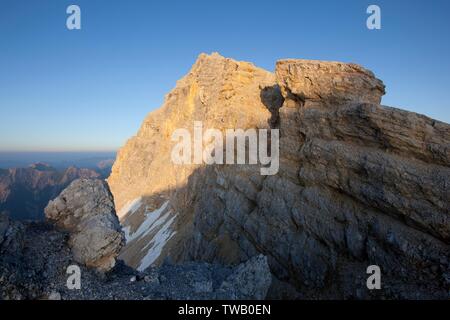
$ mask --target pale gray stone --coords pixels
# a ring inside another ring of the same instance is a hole
[[[107,271],[113,268],[118,254],[123,245],[124,238],[115,210],[112,196],[107,185],[104,181],[100,180],[79,179],[70,184],[57,198],[49,203],[45,210],[46,217],[62,229],[69,231],[70,235],[69,243],[72,249],[75,260],[88,266],[93,267],[101,271]]]

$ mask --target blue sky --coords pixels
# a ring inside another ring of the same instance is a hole
[[[450,122],[448,91],[450,86],[450,1],[400,1],[352,0],[278,1],[141,1],[61,0],[45,1],[0,0],[0,150],[38,150],[42,151],[87,150],[115,150],[137,131],[146,114],[160,106],[165,95],[175,86],[175,82],[189,70],[199,53],[217,51],[227,57],[248,61],[272,71],[276,60],[284,58],[299,58],[343,61],[358,63],[372,70],[387,85],[387,93],[382,103],[421,113],[446,122]],[[366,28],[366,8],[371,4],[380,5],[382,14],[382,30],[371,31]],[[66,7],[74,3],[81,7],[82,30],[70,31],[66,29]]]

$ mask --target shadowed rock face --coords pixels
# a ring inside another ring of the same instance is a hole
[[[167,97],[162,108],[150,114],[144,122],[137,136],[132,138],[120,152],[108,181],[121,219],[132,235],[153,211],[169,200],[169,208],[176,216],[168,229],[172,234],[153,261],[156,265],[167,259],[177,262],[196,260],[237,264],[260,253],[266,255],[272,272],[280,282],[270,291],[275,296],[281,296],[294,287],[298,292],[287,295],[306,298],[447,298],[449,286],[450,222],[450,125],[414,113],[379,105],[385,86],[369,71],[357,65],[334,62],[283,60],[277,62],[275,75],[244,62],[237,62],[214,54],[200,56],[190,72]],[[192,129],[193,121],[203,121],[205,128],[263,128],[276,127],[280,129],[280,170],[276,176],[261,176],[257,165],[174,166],[170,159],[172,131],[178,128]],[[380,265],[386,289],[379,291],[368,291],[366,285],[366,268],[373,264]],[[139,238],[126,245],[123,251],[131,263],[140,249],[152,247],[152,240]]]
[[[107,185],[104,181],[100,180],[78,179],[72,183],[55,199],[51,201],[45,209],[46,218],[53,222],[60,228],[69,232],[70,234],[69,244],[72,249],[75,260],[88,266],[96,268],[100,271],[107,271],[113,268],[115,264],[117,256],[122,246],[123,238],[119,222],[115,213],[114,205],[112,196]]]

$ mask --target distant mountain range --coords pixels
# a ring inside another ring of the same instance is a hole
[[[44,209],[50,200],[54,198],[73,181],[79,178],[95,178],[104,179],[109,175],[114,159],[99,160],[95,168],[79,168],[74,166],[70,166],[66,168],[55,168],[46,163],[35,163],[27,167],[19,168],[0,169],[0,212],[6,211],[11,218],[18,220],[40,220],[44,218]]]
[[[79,168],[83,168],[96,169],[100,167],[102,162],[112,162],[116,157],[116,152],[112,151],[108,152],[107,151],[77,152],[36,152],[34,151],[30,152],[26,151],[22,152],[4,151],[0,151],[0,168],[6,169],[9,168],[24,168],[36,163],[42,162],[47,164],[56,169],[62,170],[74,165]]]

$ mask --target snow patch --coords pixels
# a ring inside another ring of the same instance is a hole
[[[170,201],[166,201],[160,208],[154,211],[145,213],[146,217],[139,227],[134,233],[130,234],[130,226],[123,228],[124,234],[125,234],[126,244],[136,239],[144,236],[150,232],[155,228],[162,223],[160,220],[162,214],[168,206],[169,202]]]
[[[175,215],[168,219],[170,211],[159,220],[163,221],[158,223],[158,226],[164,224],[159,229],[152,239],[142,250],[148,250],[145,256],[142,258],[141,263],[137,269],[139,271],[143,271],[156,261],[160,255],[163,249],[166,244],[176,232],[169,229],[174,220],[176,216]],[[155,229],[157,226],[156,226],[151,229]]]
[[[118,218],[120,219],[124,217],[129,213],[132,214],[138,210],[142,204],[142,197],[140,197],[128,202],[121,208],[117,214]]]

